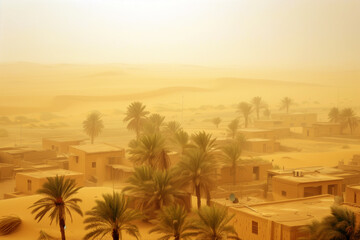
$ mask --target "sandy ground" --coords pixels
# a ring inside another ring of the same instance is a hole
[[[41,197],[38,195],[31,196],[23,197],[12,199],[0,200],[0,216],[9,215],[18,215],[23,221],[19,229],[12,234],[5,236],[1,236],[0,239],[4,240],[37,239],[40,229],[56,237],[60,236],[59,227],[54,223],[50,226],[50,221],[45,217],[42,221],[38,223],[35,221],[33,216],[28,208],[37,200]],[[105,193],[110,193],[114,190],[110,188],[100,187],[94,188],[87,187],[80,190],[78,196],[84,201],[80,205],[83,212],[90,210],[94,205],[95,199],[101,199],[101,195]],[[82,239],[85,234],[83,219],[81,216],[74,214],[72,224],[69,218],[67,220],[66,236],[68,240],[77,240]],[[155,239],[160,235],[156,234],[148,234],[148,231],[154,226],[150,224],[139,221],[135,223],[139,228],[141,233],[142,239],[146,240],[149,239]],[[136,239],[132,237],[124,234],[125,239]],[[103,238],[107,240],[111,238]]]

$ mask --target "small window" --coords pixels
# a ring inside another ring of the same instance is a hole
[[[286,197],[287,195],[286,191],[282,191],[281,194],[282,196]]]
[[[79,157],[77,156],[75,156],[75,162],[78,163],[79,163]]]
[[[96,162],[92,162],[92,168],[96,168]]]
[[[28,191],[32,191],[32,181],[31,180],[27,180],[27,185]]]
[[[258,234],[258,222],[254,221],[252,221],[252,233],[254,234]]]

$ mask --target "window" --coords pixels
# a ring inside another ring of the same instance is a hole
[[[31,191],[32,189],[32,181],[31,180],[27,180],[27,187],[28,191]]]
[[[282,196],[285,196],[285,198],[287,194],[286,191],[283,191],[281,192]]]
[[[92,168],[96,168],[96,162],[92,162]]]
[[[77,156],[73,157],[75,158],[75,162],[78,163],[79,163],[79,157]]]
[[[254,234],[258,234],[258,222],[254,221],[252,221],[252,233]]]

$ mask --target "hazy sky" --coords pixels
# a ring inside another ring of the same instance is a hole
[[[360,69],[360,0],[238,0],[234,1],[228,0],[0,0],[0,62],[25,61],[47,63],[173,63],[226,66],[285,68],[325,68]]]

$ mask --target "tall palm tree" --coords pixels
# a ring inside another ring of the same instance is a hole
[[[192,147],[193,147],[190,143],[190,139],[188,133],[183,130],[181,130],[176,132],[174,138],[172,139],[171,140],[173,144],[174,144],[176,149],[180,152],[181,156],[183,156],[184,152],[188,149]]]
[[[136,133],[137,138],[139,138],[143,125],[147,115],[150,113],[144,109],[147,107],[140,102],[132,102],[127,108],[126,117],[124,118],[124,122],[128,122],[127,128],[130,130],[134,130]]]
[[[141,209],[147,216],[151,217],[154,211],[161,209],[163,206],[167,206],[172,204],[176,202],[182,203],[184,198],[185,193],[181,189],[181,184],[182,184],[174,174],[168,170],[164,170],[162,171],[154,169],[149,166],[143,166],[135,168],[135,172],[128,180],[129,185],[124,188],[122,192],[128,192],[132,196],[138,199],[139,209]]]
[[[355,112],[350,108],[344,108],[340,113],[340,117],[343,124],[345,126],[349,127],[350,131],[351,136],[353,132],[358,125],[358,123]]]
[[[233,226],[229,223],[234,216],[234,215],[228,216],[227,209],[224,207],[217,207],[213,206],[211,207],[205,206],[197,211],[197,218],[193,222],[193,229],[196,231],[194,232],[197,236],[197,239],[218,240],[234,239],[241,240],[237,236],[237,234]]]
[[[209,194],[210,189],[214,186],[216,178],[216,172],[215,174],[216,165],[212,159],[210,161],[208,154],[200,150],[195,148],[187,152],[184,159],[177,164],[176,169],[182,183],[191,185],[195,192],[197,199],[197,205],[199,209],[201,206],[201,192],[203,191]]]
[[[32,214],[36,213],[35,218],[39,223],[45,215],[50,212],[49,216],[51,225],[54,219],[59,224],[61,235],[61,239],[65,240],[65,221],[67,213],[70,217],[72,222],[72,215],[70,209],[82,216],[83,215],[78,203],[82,201],[81,199],[73,197],[78,191],[81,187],[76,187],[76,183],[74,179],[67,179],[65,180],[64,176],[57,176],[53,178],[47,178],[47,182],[44,183],[41,189],[36,192],[45,196],[34,203],[30,208],[32,208]]]
[[[202,131],[192,135],[191,139],[193,144],[195,148],[199,149],[200,152],[204,153],[205,161],[209,162],[208,163],[213,165],[213,171],[215,171],[217,166],[216,162],[214,160],[216,154],[215,154],[217,149],[216,138],[212,138],[212,135],[205,132],[206,131]],[[211,196],[210,195],[210,191],[211,187],[206,187],[208,188],[204,188],[205,194],[206,192],[207,205],[210,205]],[[214,185],[211,186],[214,187]]]
[[[231,167],[231,174],[233,177],[233,185],[236,185],[236,180],[237,168],[241,162],[242,160],[241,161],[242,146],[237,141],[233,141],[228,144],[227,144],[221,149],[222,151],[222,157],[224,164]]]
[[[289,110],[290,106],[294,105],[294,103],[292,99],[288,97],[284,97],[281,101],[280,108],[281,110],[285,109],[287,114],[288,112],[289,114]]]
[[[232,138],[233,139],[235,139],[236,136],[240,127],[239,119],[235,118],[237,119],[235,119],[229,123],[228,128],[227,127],[228,136]]]
[[[136,164],[141,164],[145,163],[151,165],[149,166],[156,167],[162,169],[167,169],[170,165],[169,161],[168,151],[165,140],[160,133],[156,134],[148,135],[143,135],[137,140],[132,141],[129,143],[129,147],[128,151],[130,155],[130,159]]]
[[[212,138],[212,134],[209,134],[204,131],[201,131],[194,134],[192,134],[191,138],[193,145],[202,151],[206,153],[210,153],[216,150],[216,138]]]
[[[271,112],[269,108],[267,108],[263,111],[263,115],[268,119],[270,118]]]
[[[123,194],[113,192],[113,194],[104,194],[102,200],[96,200],[96,204],[91,210],[86,212],[87,218],[83,221],[86,225],[85,229],[90,231],[84,237],[85,240],[90,239],[101,239],[105,236],[111,234],[113,240],[123,240],[122,233],[124,231],[139,240],[140,234],[137,226],[132,223],[135,220],[139,219],[142,215],[136,210],[130,209],[128,205],[128,201]]]
[[[252,105],[249,103],[245,102],[241,102],[241,104],[240,102],[238,106],[238,110],[237,112],[243,115],[245,123],[245,128],[249,127],[248,126],[249,118],[250,115],[253,111]]]
[[[163,132],[166,137],[170,138],[174,138],[175,134],[180,131],[182,130],[181,124],[179,122],[175,121],[168,121],[164,126]]]
[[[102,117],[100,112],[95,111],[93,112],[87,116],[87,118],[83,123],[83,128],[85,132],[91,139],[91,144],[93,144],[94,140],[94,138],[98,136],[102,131],[104,127],[103,122],[101,118]]]
[[[154,113],[156,114],[151,114],[145,121],[143,127],[144,133],[147,134],[151,134],[160,133],[160,128],[163,124],[165,117],[160,115],[161,114]]]
[[[328,239],[337,240],[347,239],[351,240],[360,239],[360,229],[356,223],[356,218],[354,212],[344,207],[334,205],[331,208],[331,215],[326,217],[321,221],[313,221],[309,226],[308,224],[307,229],[310,234],[310,239],[325,240],[330,240]]]
[[[150,234],[156,232],[164,234],[162,237],[158,238],[158,240],[171,240],[169,239],[178,240],[190,240],[190,237],[194,235],[191,231],[191,225],[190,221],[186,218],[188,217],[188,213],[184,207],[176,204],[177,205],[171,205],[167,207],[163,208],[158,216],[158,222],[156,226],[149,231]]]
[[[217,129],[219,126],[219,125],[221,122],[222,121],[220,117],[217,117],[213,119],[212,118],[212,122],[216,127]]]
[[[257,120],[259,120],[259,115],[260,109],[265,107],[266,105],[262,99],[261,97],[257,96],[258,97],[254,97],[251,102],[255,109],[257,117]]]
[[[328,114],[328,117],[330,121],[335,123],[339,123],[341,119],[340,116],[340,112],[338,108],[334,107],[332,108],[331,109]]]

